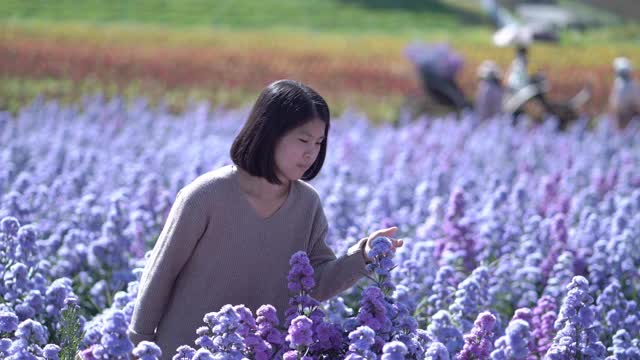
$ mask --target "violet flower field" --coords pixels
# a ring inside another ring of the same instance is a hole
[[[142,99],[127,105],[123,100],[88,97],[80,104],[68,105],[38,100],[15,115],[0,114],[0,359],[74,359],[106,359],[315,359],[640,359],[640,137],[636,126],[619,133],[604,122],[591,131],[580,121],[565,132],[556,132],[552,120],[537,127],[513,126],[500,117],[477,125],[473,119],[425,118],[397,127],[371,124],[365,116],[353,110],[333,119],[325,167],[312,183],[321,196],[330,226],[327,242],[338,255],[373,230],[395,225],[406,244],[393,254],[389,239],[377,238],[369,256],[376,260],[369,266],[373,275],[334,299],[320,304],[307,294],[314,286],[311,266],[305,253],[292,254],[288,279],[292,302],[286,319],[279,319],[269,303],[256,310],[232,303],[204,314],[196,343],[184,345],[171,354],[162,354],[154,343],[143,341],[135,348],[126,335],[145,258],[159,234],[178,191],[201,174],[230,163],[229,147],[250,109],[221,109],[199,102],[177,116],[161,106],[151,107]]]

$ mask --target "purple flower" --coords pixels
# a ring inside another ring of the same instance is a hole
[[[190,360],[216,360],[216,359],[212,353],[208,350],[204,348],[199,348],[195,353],[192,359]]]
[[[195,345],[199,346],[199,347],[208,349],[213,351],[215,349],[215,345],[211,336],[205,335],[200,335],[195,341]]]
[[[520,308],[515,311],[512,321],[517,320],[521,320],[526,322],[529,328],[528,342],[527,349],[528,347],[528,352],[532,354],[536,353],[536,347],[535,338],[533,337],[534,321],[534,312],[528,308]]]
[[[539,299],[536,306],[533,310],[532,325],[532,330],[531,332],[535,346],[532,353],[540,357],[544,356],[551,345],[553,340],[553,335],[555,334],[554,325],[557,317],[556,312],[557,306],[554,298],[546,295]]]
[[[495,344],[496,348],[491,354],[492,359],[498,358],[515,359],[526,359],[529,353],[530,330],[529,325],[526,321],[519,319],[514,319],[509,324],[506,330],[506,335],[498,339]],[[499,352],[503,354],[502,356],[498,355]]]
[[[15,331],[18,327],[18,317],[13,313],[5,311],[0,311],[0,332],[11,333]]]
[[[492,348],[493,334],[493,328],[496,322],[495,316],[489,312],[481,312],[478,316],[470,333],[463,336],[465,341],[463,349],[456,357],[459,360],[467,360],[476,359],[478,360],[489,359]]]
[[[267,323],[275,326],[279,324],[279,322],[276,309],[271,305],[262,305],[256,312],[257,317],[256,321],[258,325]]]
[[[631,337],[627,331],[623,329],[619,329],[613,337],[613,346],[607,349],[613,354],[606,359],[615,360],[623,360],[640,359],[640,350],[637,345],[637,342],[634,344]]]
[[[288,325],[292,319],[299,315],[308,315],[316,310],[319,303],[309,295],[312,291],[315,284],[314,279],[314,271],[305,252],[299,251],[292,255],[290,262],[291,267],[288,276],[288,287],[292,294],[289,300],[290,307],[285,311],[285,322]]]
[[[488,305],[489,299],[488,288],[489,276],[487,267],[482,266],[475,269],[470,276],[460,283],[455,294],[456,297],[454,302],[450,307],[450,311],[454,319],[458,322],[463,333],[470,331],[473,326],[473,319],[479,313],[480,309]]]
[[[342,332],[339,326],[320,320],[313,320],[314,324],[313,325],[314,336],[316,343],[312,347],[312,351],[315,353],[325,353],[332,350],[337,351],[341,349],[343,340],[342,336]]]
[[[425,356],[424,360],[450,360],[450,355],[445,345],[437,341],[433,341],[430,345],[426,352],[425,351]]]
[[[381,360],[405,360],[405,355],[408,351],[406,345],[399,341],[392,341],[385,344],[383,348],[383,352]]]
[[[172,360],[191,360],[194,356],[196,354],[196,350],[191,347],[187,345],[183,345],[177,348],[177,353],[172,358]]]
[[[626,329],[632,337],[638,335],[638,325],[635,302],[626,300],[620,284],[616,279],[612,279],[610,284],[605,288],[597,299],[597,304],[594,310],[597,317],[602,326],[603,333],[601,337],[604,339],[610,339],[618,329]]]
[[[302,251],[299,251],[292,255],[289,263],[291,268],[287,278],[288,280],[288,287],[291,292],[296,293],[303,291],[310,291],[315,286],[314,277],[313,279],[314,271],[310,263],[306,253]]]
[[[256,320],[257,328],[257,334],[263,339],[269,343],[275,345],[279,345],[284,343],[285,337],[277,328],[279,322],[276,310],[272,305],[262,305],[256,312],[257,316]]]
[[[390,274],[390,272],[394,266],[392,259],[394,254],[391,239],[384,237],[377,237],[371,241],[371,249],[367,255],[372,259],[371,263],[367,265],[367,270],[376,274],[381,277],[380,282],[384,281]]]
[[[294,350],[292,350],[285,352],[283,355],[283,360],[298,360],[298,351]]]
[[[377,332],[388,328],[391,324],[390,320],[387,318],[386,301],[382,292],[378,287],[370,286],[362,293],[361,306],[357,316],[358,321],[363,325],[368,327]]]
[[[19,220],[12,216],[8,216],[3,218],[0,221],[0,232],[4,233],[7,236],[16,237],[18,233],[20,226]]]
[[[133,349],[132,354],[140,360],[158,360],[162,354],[161,350],[155,343],[147,341],[142,341]]]
[[[64,302],[65,307],[71,307],[78,306],[78,300],[77,296],[73,295],[67,295],[69,296],[65,297]]]
[[[454,300],[455,284],[455,270],[450,266],[445,265],[438,269],[434,283],[432,287],[433,294],[428,297],[429,306],[430,304],[428,314],[431,315],[435,314],[439,310],[447,310]]]
[[[353,316],[353,309],[345,305],[344,298],[338,296],[328,300],[326,305],[327,313],[327,319],[332,323],[342,323],[349,317]]]
[[[350,341],[349,350],[346,359],[356,360],[357,359],[377,359],[377,356],[371,351],[371,347],[375,344],[375,333],[369,326],[359,326],[358,328],[349,333],[348,337]]]
[[[555,329],[558,331],[547,354],[550,359],[563,359],[569,357],[573,358],[576,357],[597,358],[604,357],[606,350],[604,346],[598,339],[597,325],[591,305],[594,299],[589,295],[589,283],[583,276],[575,276],[567,288],[569,290],[560,309],[559,315],[554,325]]]
[[[239,323],[238,335],[245,337],[256,330],[256,323],[254,319],[250,309],[243,305],[237,305],[233,307],[240,318]]]
[[[31,343],[42,345],[46,345],[48,335],[46,329],[38,322],[31,319],[27,319],[20,323],[15,333],[16,337],[25,341]]]
[[[312,337],[313,333],[311,327],[313,323],[308,317],[301,315],[292,320],[288,330],[288,334],[285,339],[294,347],[301,346],[309,346],[314,342]]]
[[[465,218],[466,202],[464,188],[456,188],[452,193],[450,199],[448,212],[442,230],[444,236],[437,240],[434,256],[439,259],[441,265],[448,265],[456,267],[460,266],[464,266],[465,271],[470,271],[476,267],[477,244],[471,231],[469,220]]]
[[[8,357],[10,353],[9,351],[12,344],[12,342],[10,339],[6,338],[2,338],[1,340],[0,338],[0,355],[4,358]]]
[[[48,288],[45,295],[46,297],[46,311],[50,316],[57,317],[60,311],[64,306],[65,299],[70,296],[74,296],[72,286],[71,288],[72,283],[71,279],[65,277],[54,280]]]
[[[248,334],[244,339],[246,349],[249,353],[253,354],[256,360],[266,360],[271,358],[273,348],[270,343],[262,339],[259,335],[255,334]]]
[[[125,314],[120,310],[115,310],[111,309],[106,315],[103,326],[100,341],[101,346],[97,346],[93,351],[93,355],[97,358],[104,356],[110,356],[114,357],[125,356],[131,353],[133,349],[133,344],[130,340],[127,335],[128,322]]]
[[[432,340],[442,343],[447,349],[449,354],[455,354],[462,349],[464,344],[463,337],[459,330],[452,324],[450,314],[445,310],[440,310],[431,318],[431,322],[427,328],[427,333]]]
[[[543,293],[551,296],[557,299],[563,295],[565,286],[571,281],[574,274],[574,257],[572,253],[568,251],[564,251],[558,257],[556,262],[554,265],[546,286]]]
[[[8,351],[12,356],[8,358],[35,360],[40,360],[37,358],[41,355],[42,349],[37,345],[31,344],[27,341],[23,339],[18,339],[13,341]]]
[[[29,290],[30,283],[28,276],[29,269],[24,263],[15,263],[9,267],[8,271],[5,272],[3,278],[4,286],[8,291],[4,295],[5,300],[12,301],[16,299]]]
[[[411,332],[407,332],[403,330],[394,329],[395,334],[392,338],[392,340],[400,342],[404,344],[407,350],[406,357],[411,358],[423,358],[426,348],[426,341],[420,336],[422,335],[417,334],[417,330]]]
[[[52,344],[47,344],[43,349],[43,354],[46,360],[59,360],[59,353],[61,349],[58,345]]]

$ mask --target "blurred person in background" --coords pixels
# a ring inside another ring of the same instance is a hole
[[[474,109],[477,121],[481,121],[492,118],[502,112],[503,91],[501,70],[495,62],[490,60],[486,60],[478,67],[477,75],[479,80],[476,92],[475,99]]]
[[[548,82],[545,76],[540,72],[530,76],[528,71],[529,55],[528,42],[518,42],[516,45],[516,56],[509,68],[506,78],[506,88],[507,94],[504,105],[504,111],[511,114],[514,125],[522,114],[527,112],[525,108],[529,102],[535,102],[542,111],[550,113],[551,109],[545,95],[549,88]]]
[[[544,109],[548,108],[544,94],[548,89],[546,79],[540,73],[530,77],[528,70],[529,58],[529,41],[515,40],[516,55],[511,63],[506,75],[505,82],[506,95],[505,93],[504,111],[512,116],[512,121],[514,125],[522,114],[526,113],[527,104],[534,100]]]
[[[637,119],[640,115],[640,88],[633,78],[632,65],[628,58],[623,57],[619,57],[614,60],[613,65],[615,72],[615,78],[609,99],[609,108],[612,120],[618,129],[623,129],[635,118]]]
[[[459,114],[465,109],[471,108],[471,104],[466,97],[457,81],[457,77],[464,65],[464,61],[462,57],[451,48],[448,44],[444,43],[427,44],[419,42],[415,42],[408,45],[405,50],[405,55],[414,65],[420,78],[425,94],[432,98],[437,104],[444,107],[455,111]]]
[[[506,79],[506,85],[510,92],[515,93],[530,84],[530,79],[528,71],[528,67],[529,59],[528,60],[529,53],[528,46],[524,44],[518,44],[516,47],[516,56],[510,65]]]
[[[512,61],[506,81],[506,94],[503,106],[504,111],[512,115],[512,123],[516,123],[521,115],[526,113],[534,122],[544,121],[551,116],[557,119],[557,130],[565,130],[574,121],[580,117],[581,110],[591,97],[591,90],[589,83],[575,95],[568,99],[557,101],[551,101],[546,97],[551,88],[549,82],[544,73],[539,71],[531,75],[528,73],[529,51],[527,42],[517,42],[516,47],[516,58]]]

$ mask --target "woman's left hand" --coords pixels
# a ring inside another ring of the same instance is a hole
[[[382,236],[390,238],[392,242],[392,250],[395,252],[397,248],[403,246],[403,239],[398,239],[392,238],[393,234],[399,229],[396,226],[388,228],[379,230],[374,232],[368,236],[367,241],[365,247],[364,256],[367,261],[374,261],[368,257],[368,253],[370,252],[371,248],[371,244],[374,239]]]

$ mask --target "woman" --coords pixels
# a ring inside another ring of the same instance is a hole
[[[313,179],[321,170],[327,149],[330,120],[329,108],[324,99],[312,89],[296,81],[282,80],[268,85],[259,96],[243,128],[233,142],[230,153],[233,164],[205,173],[180,190],[163,229],[143,272],[131,324],[128,333],[134,345],[143,340],[155,341],[163,352],[163,359],[170,359],[180,345],[194,346],[197,327],[204,325],[203,318],[206,313],[216,311],[225,304],[243,304],[254,312],[263,304],[275,305],[281,322],[288,303],[287,274],[291,255],[298,251],[306,252],[315,271],[316,286],[311,295],[322,302],[349,288],[365,275],[371,241],[378,236],[393,236],[396,227],[377,231],[352,246],[344,257],[337,258],[325,242],[328,226],[318,194],[306,181]],[[402,240],[393,239],[394,249],[403,245]]]

